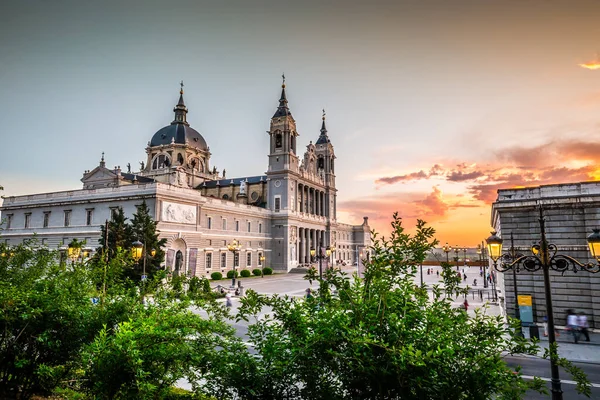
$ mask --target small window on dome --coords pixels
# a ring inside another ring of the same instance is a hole
[[[196,142],[198,142],[198,138],[196,136],[193,140]]]

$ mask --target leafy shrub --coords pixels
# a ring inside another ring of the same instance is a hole
[[[240,272],[241,277],[242,277],[246,278],[251,276],[251,272],[249,270],[245,269]]]
[[[261,274],[261,269],[256,268],[258,269],[253,269],[252,272],[252,274],[256,276],[260,276]]]
[[[205,278],[203,278],[202,281],[202,291],[205,293],[209,293],[211,292],[211,288],[209,280]]]
[[[272,275],[273,273],[273,269],[268,267],[264,267],[266,268],[263,268],[263,274],[266,275]]]
[[[234,272],[233,270],[229,270],[227,273],[227,278],[231,279],[232,278],[234,277]],[[238,276],[238,272],[236,269],[235,274],[236,279]]]
[[[223,277],[222,273],[218,272],[213,272],[211,275],[211,279],[214,280],[221,280]]]
[[[189,280],[188,292],[193,294],[198,293],[200,288],[201,282],[200,278],[199,278],[195,276]]]

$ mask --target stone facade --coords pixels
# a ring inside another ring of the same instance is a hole
[[[548,242],[557,245],[559,253],[571,256],[582,262],[596,263],[589,254],[586,238],[598,225],[600,214],[600,182],[585,182],[587,183],[563,184],[517,189],[499,190],[497,199],[492,208],[492,225],[504,239],[504,252],[510,248],[510,234],[513,234],[515,247],[522,255],[530,254],[531,245],[538,242],[541,238],[539,219],[539,206],[543,208]],[[564,276],[551,270],[552,297],[556,324],[566,325],[566,311],[570,309],[586,313],[591,327],[600,328],[600,274],[566,272]],[[541,271],[533,273],[521,270],[517,275],[518,295],[532,294],[534,317],[537,323],[542,323],[546,313],[543,275]],[[515,299],[512,271],[501,274],[506,297],[507,314],[514,316]]]
[[[11,246],[35,237],[40,244],[54,249],[75,239],[86,240],[89,246],[96,248],[101,226],[112,216],[113,209],[122,207],[127,218],[131,219],[141,201],[146,201],[162,237],[167,238],[165,267],[172,270],[177,263],[190,274],[201,276],[217,271],[225,272],[233,267],[235,257],[225,246],[235,238],[243,246],[236,260],[236,267],[251,269],[264,266],[259,259],[264,256],[266,265],[280,271],[288,271],[295,267],[311,264],[310,249],[320,244],[337,248],[331,259],[346,263],[356,263],[359,252],[370,245],[370,230],[366,216],[362,225],[352,226],[337,221],[333,146],[328,137],[323,114],[321,131],[315,144],[309,142],[302,163],[296,153],[296,140],[299,135],[288,107],[284,85],[276,113],[271,120],[270,129],[269,164],[265,175],[234,178],[227,178],[225,169],[222,173],[210,168],[210,151],[203,137],[189,126],[182,90],[176,107],[174,122],[156,132],[146,147],[147,161],[137,172],[131,172],[131,164],[124,173],[120,167],[107,168],[103,153],[99,166],[82,174],[83,189],[70,191],[20,196],[5,197],[1,208],[0,239]]]

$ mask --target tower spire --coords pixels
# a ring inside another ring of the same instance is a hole
[[[326,113],[324,108],[322,111],[322,125],[320,131],[320,135],[316,143],[316,144],[320,144],[329,143],[330,141],[327,134],[327,131],[325,122],[326,118]]]
[[[180,83],[180,92],[179,90],[180,95],[179,100],[177,104],[173,110],[175,114],[175,118],[171,124],[184,124],[189,126],[189,123],[187,121],[187,113],[188,111],[184,101],[183,96],[184,91],[183,89],[184,85],[183,80]]]
[[[285,82],[285,76],[286,75],[282,74],[282,83],[281,87],[282,87],[281,95],[279,101],[279,105],[276,112],[273,116],[273,118],[275,118],[285,116],[291,116],[291,113],[288,106],[288,101],[286,96],[285,87],[286,87]]]

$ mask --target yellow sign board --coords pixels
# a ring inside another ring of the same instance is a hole
[[[532,296],[530,295],[518,295],[518,305],[521,306],[532,306]]]

